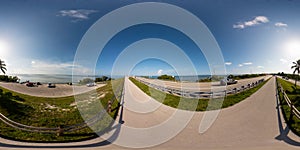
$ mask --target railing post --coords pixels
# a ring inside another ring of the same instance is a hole
[[[293,118],[293,104],[291,102],[290,114],[289,119],[290,124],[291,123]]]
[[[111,100],[109,100],[108,103],[108,108],[107,109],[108,113],[111,113],[111,108],[112,104],[111,106]]]
[[[58,128],[57,135],[58,136],[64,135],[63,134],[64,130],[61,124]]]

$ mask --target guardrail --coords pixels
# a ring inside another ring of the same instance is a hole
[[[289,107],[290,109],[290,113],[291,111],[289,118],[290,116],[290,121],[294,114],[299,120],[300,118],[300,111],[296,108],[287,95],[281,84],[278,82],[277,83],[277,90],[278,88],[281,93],[282,93],[283,97],[283,98]]]
[[[103,118],[106,112],[110,112],[111,110],[111,106],[117,98],[114,96],[112,96],[111,100],[109,100],[108,104],[106,107],[106,109],[104,109],[88,120],[87,120],[84,122],[68,126],[63,127],[63,126],[56,127],[56,128],[36,127],[22,124],[14,121],[8,118],[4,115],[1,112],[0,115],[0,120],[5,123],[5,124],[14,128],[17,129],[30,132],[47,133],[56,133],[58,136],[66,132],[70,132],[82,129],[94,124]],[[119,93],[118,97],[119,99],[123,98],[124,87],[124,83],[120,86],[117,93]]]
[[[181,90],[173,88],[154,84],[150,82],[147,82],[138,78],[134,78],[138,81],[148,86],[161,91],[167,93],[179,96],[190,98],[199,98],[197,99],[203,98],[222,97],[223,97],[229,94],[236,94],[240,92],[244,91],[251,88],[255,87],[264,82],[264,79],[261,79],[255,82],[250,83],[242,86],[238,88],[229,89],[227,90],[217,91],[211,92],[213,91],[206,92],[208,91],[195,91]]]

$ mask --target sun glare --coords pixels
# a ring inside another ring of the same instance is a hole
[[[285,51],[286,51],[288,55],[293,56],[298,56],[299,58],[300,54],[300,41],[296,40],[292,40],[292,41],[287,42],[285,46]]]
[[[4,41],[0,41],[0,55],[5,55],[7,52],[8,46],[7,45]]]

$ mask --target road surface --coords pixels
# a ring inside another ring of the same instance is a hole
[[[222,109],[217,119],[211,127],[203,134],[198,134],[199,124],[205,112],[199,112],[195,113],[188,125],[176,136],[170,140],[159,145],[147,149],[197,149],[220,150],[295,150],[300,148],[300,138],[296,136],[287,128],[277,103],[275,85],[275,78],[271,78],[261,89],[245,100],[229,108]],[[136,144],[142,144],[139,138],[143,138],[146,136],[151,137],[155,133],[149,133],[146,135],[140,135],[136,137],[132,137],[124,134],[126,127],[144,128],[153,127],[161,123],[171,116],[176,110],[176,109],[160,104],[145,94],[139,89],[127,78],[125,81],[125,91],[123,109],[120,109],[120,114],[117,120],[124,120],[123,126],[118,126],[109,133],[104,134],[104,136],[114,135],[111,139],[116,142],[121,138],[127,137],[129,143],[131,138],[136,139]],[[105,142],[102,138],[98,138],[92,140],[74,143],[52,144],[28,143],[17,142],[1,139],[0,149],[16,148],[29,149],[35,148],[42,149],[48,149],[59,148],[72,149],[76,148],[81,149],[129,149]],[[170,128],[160,132],[162,136],[170,130],[176,133]],[[160,137],[152,137],[153,141]],[[181,124],[180,119],[177,124]]]
[[[96,84],[98,85],[92,87],[88,87],[85,85],[72,85],[72,86],[65,84],[56,84],[56,87],[54,88],[48,88],[48,85],[46,84],[41,85],[33,87],[28,87],[24,84],[14,83],[4,82],[0,82],[0,87],[6,88],[6,89],[17,92],[23,94],[32,96],[43,97],[49,97],[53,98],[62,97],[71,96],[88,92],[104,86],[107,84]]]
[[[225,90],[225,86],[221,86],[220,83],[221,82],[181,82],[167,81],[155,79],[150,79],[139,77],[135,77],[138,79],[156,85],[162,86],[166,88],[176,89],[181,90],[185,90],[193,92],[203,91],[204,92],[211,91],[212,89],[215,91],[221,91]],[[226,88],[227,90],[237,88],[241,88],[241,86],[245,86],[245,87],[249,84],[255,83],[257,81],[261,79],[265,79],[266,80],[270,78],[272,76],[268,75],[266,76],[259,77],[244,79],[240,80],[239,79],[237,84],[228,85]]]
[[[278,77],[293,84],[295,84],[295,80],[294,79],[290,79],[288,80],[284,79],[280,76],[276,76]],[[297,81],[297,85],[300,86],[300,81]]]

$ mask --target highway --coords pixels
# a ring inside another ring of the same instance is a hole
[[[243,91],[246,89],[252,88],[258,85],[272,76],[268,75],[267,76],[238,80],[237,84],[232,84],[227,86],[223,85],[220,85],[220,82],[179,82],[169,81],[154,79],[150,79],[139,77],[135,77],[135,79],[151,87],[164,92],[175,95],[190,98],[194,98],[203,99],[211,98],[212,96],[217,97],[221,97],[225,96],[225,92],[226,90],[226,94],[234,94],[238,92]]]

